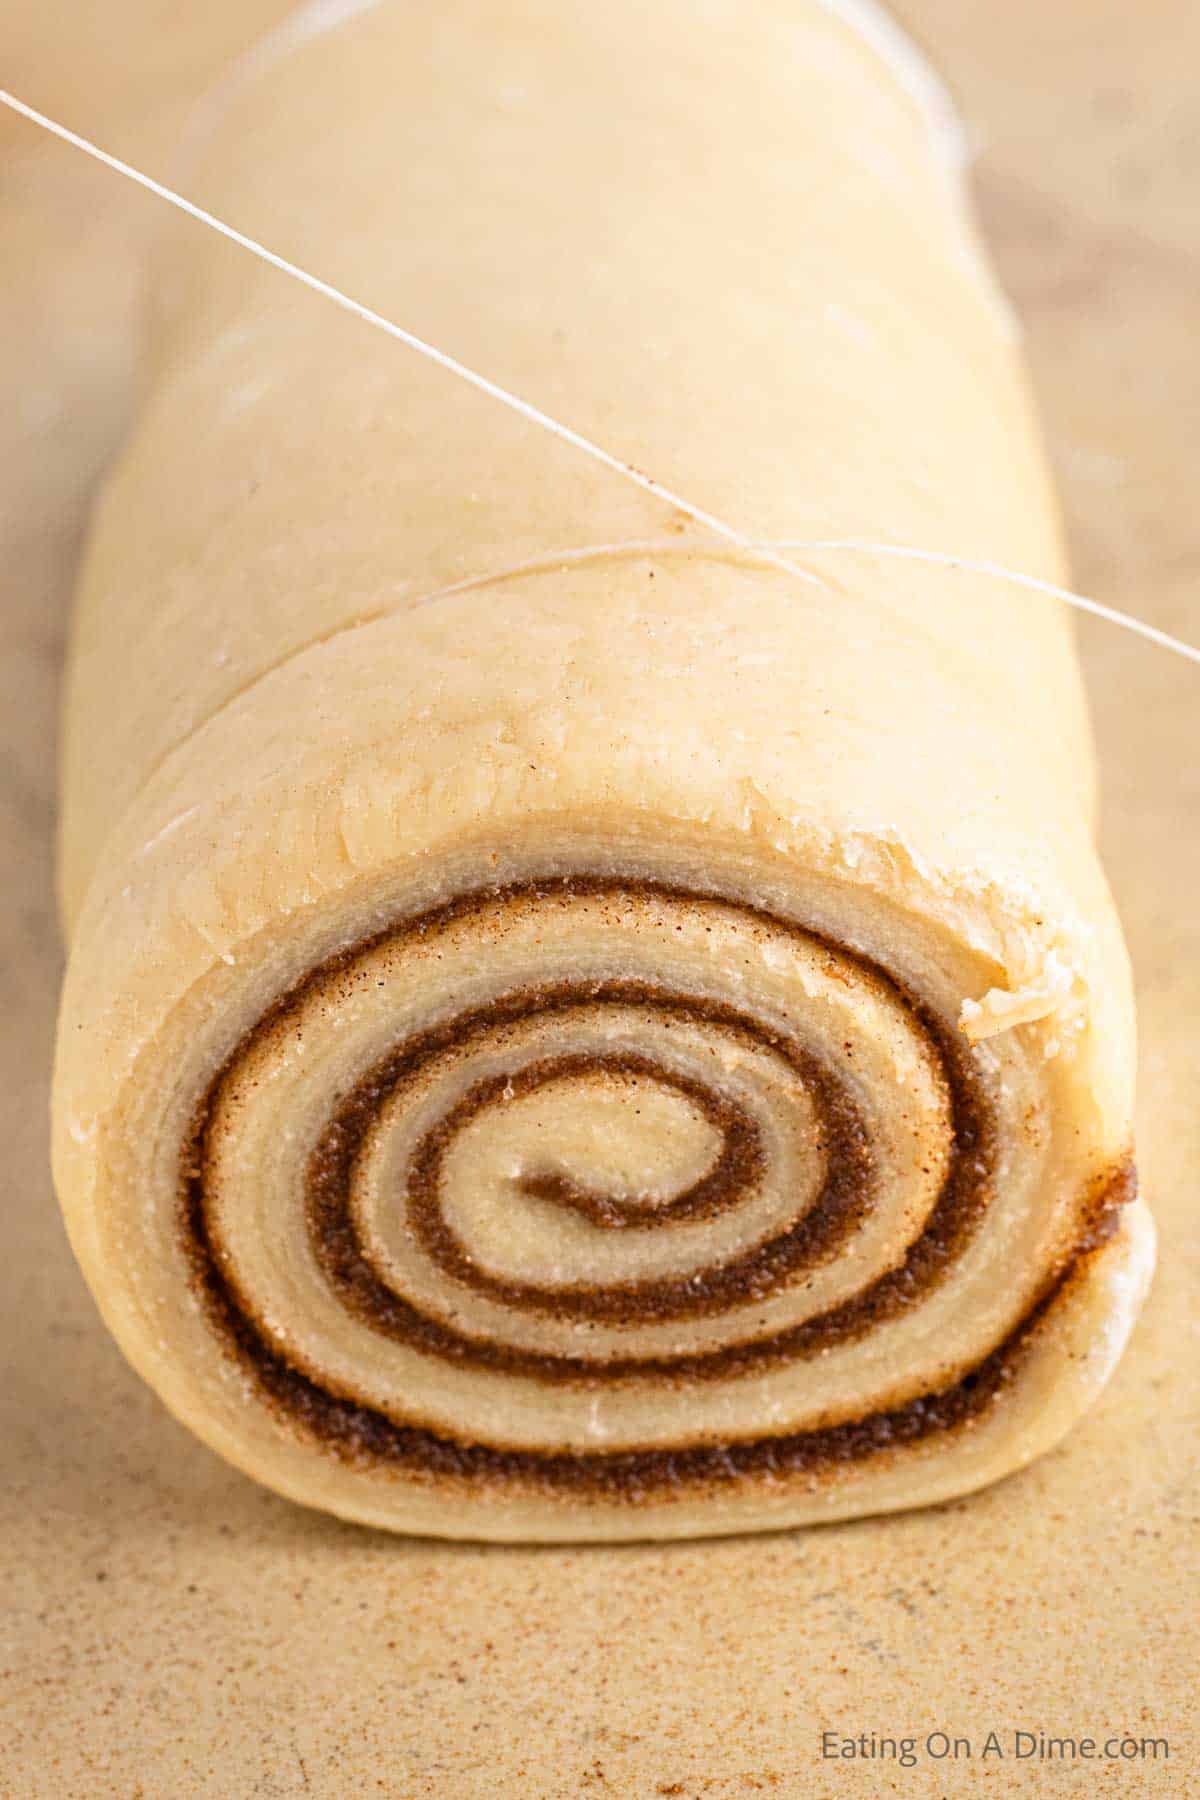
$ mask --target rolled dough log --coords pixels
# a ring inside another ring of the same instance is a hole
[[[800,1523],[915,1506],[977,1488],[1053,1444],[1105,1383],[1129,1334],[1153,1261],[1152,1228],[1131,1176],[1133,1021],[1128,963],[1093,844],[1093,758],[1067,618],[1051,602],[987,578],[864,554],[793,552],[802,577],[738,550],[194,224],[171,225],[159,251],[144,403],[96,518],[78,603],[66,714],[62,884],[71,943],[55,1079],[55,1174],[73,1245],[117,1342],[174,1413],[231,1462],[296,1500],[399,1530],[502,1539],[669,1537]],[[979,255],[920,67],[824,5],[453,0],[433,11],[385,5],[226,84],[189,188],[209,208],[555,414],[757,540],[857,538],[923,545],[1061,578],[1061,549],[1013,327]]]

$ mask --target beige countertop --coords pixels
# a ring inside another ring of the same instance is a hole
[[[1104,847],[1137,969],[1143,1037],[1139,1161],[1162,1234],[1160,1273],[1130,1352],[1100,1405],[1058,1452],[980,1496],[920,1514],[786,1535],[684,1546],[512,1551],[389,1539],[293,1508],[226,1468],[171,1420],[119,1359],[71,1261],[49,1182],[44,1118],[59,958],[51,888],[54,708],[65,613],[87,505],[126,405],[138,248],[155,224],[155,203],[8,117],[0,118],[0,205],[10,274],[0,288],[0,534],[4,591],[0,622],[0,1105],[8,1175],[0,1232],[0,1570],[4,1586],[0,1791],[6,1796],[563,1796],[1200,1795],[1196,1668],[1200,1646],[1200,1499],[1197,1495],[1200,1129],[1195,1066],[1200,1003],[1200,672],[1099,624],[1080,627],[1104,765]],[[1021,313],[1071,534],[1079,585],[1100,599],[1200,641],[1200,512],[1195,501],[1200,392],[1200,13],[1186,0],[907,0],[899,9],[958,90],[978,143],[977,191],[991,248]],[[185,18],[158,0],[61,9],[55,24],[30,0],[10,0],[0,32],[4,85],[159,170],[180,106],[224,56],[285,9],[262,0],[220,1]],[[1013,1755],[1015,1731],[1081,1738],[1168,1738],[1171,1758],[1063,1763]],[[821,1758],[824,1732],[915,1738],[915,1761]],[[940,1756],[940,1733],[969,1742],[972,1755]],[[1006,1754],[983,1755],[990,1730]]]

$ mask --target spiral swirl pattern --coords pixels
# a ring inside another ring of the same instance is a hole
[[[461,1479],[632,1494],[825,1467],[964,1426],[999,1392],[1075,1259],[1109,1231],[1131,1182],[1122,1168],[1080,1197],[1071,1252],[1038,1273],[1001,1330],[994,1307],[969,1322],[981,1245],[1006,1225],[996,1191],[1009,1131],[1002,1093],[946,1018],[868,957],[749,904],[645,882],[565,877],[469,895],[338,954],[289,992],[241,1043],[205,1094],[185,1161],[179,1226],[210,1324],[278,1412],[340,1457]]]

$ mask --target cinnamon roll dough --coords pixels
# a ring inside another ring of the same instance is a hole
[[[195,225],[173,226],[160,247],[143,409],[97,514],[79,595],[66,721],[61,887],[71,940],[55,1082],[55,1173],[73,1244],[114,1336],[175,1413],[232,1462],[297,1500],[396,1529],[503,1539],[685,1536],[897,1510],[967,1491],[1027,1462],[1069,1428],[1118,1359],[1149,1279],[1154,1237],[1132,1168],[1133,1020],[1128,963],[1093,844],[1093,760],[1067,617],[1047,600],[989,578],[856,552],[743,553]],[[1062,553],[1011,321],[979,257],[927,80],[824,5],[570,9],[461,2],[426,17],[384,6],[214,96],[189,191],[218,215],[489,374],[759,541],[853,539],[919,544],[1061,578]]]

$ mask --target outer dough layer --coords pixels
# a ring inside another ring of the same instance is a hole
[[[1063,1432],[1111,1372],[1143,1297],[1153,1233],[1129,1177],[1133,1028],[1128,966],[1092,842],[1093,763],[1066,619],[1042,599],[972,576],[856,554],[805,558],[810,582],[719,547],[633,489],[213,239],[188,229],[163,246],[152,375],[139,423],[101,505],[81,591],[67,719],[62,888],[72,936],[55,1087],[55,1174],[75,1248],[118,1342],[175,1412],[232,1461],[294,1498],[394,1528],[499,1538],[677,1536],[898,1509],[969,1490],[1027,1461]],[[385,7],[296,52],[231,97],[195,191],[211,209],[499,379],[754,536],[894,539],[1061,575],[1054,517],[1017,357],[921,114],[887,62],[823,7],[610,8],[587,20],[539,0],[492,10],[472,2],[423,17]]]

